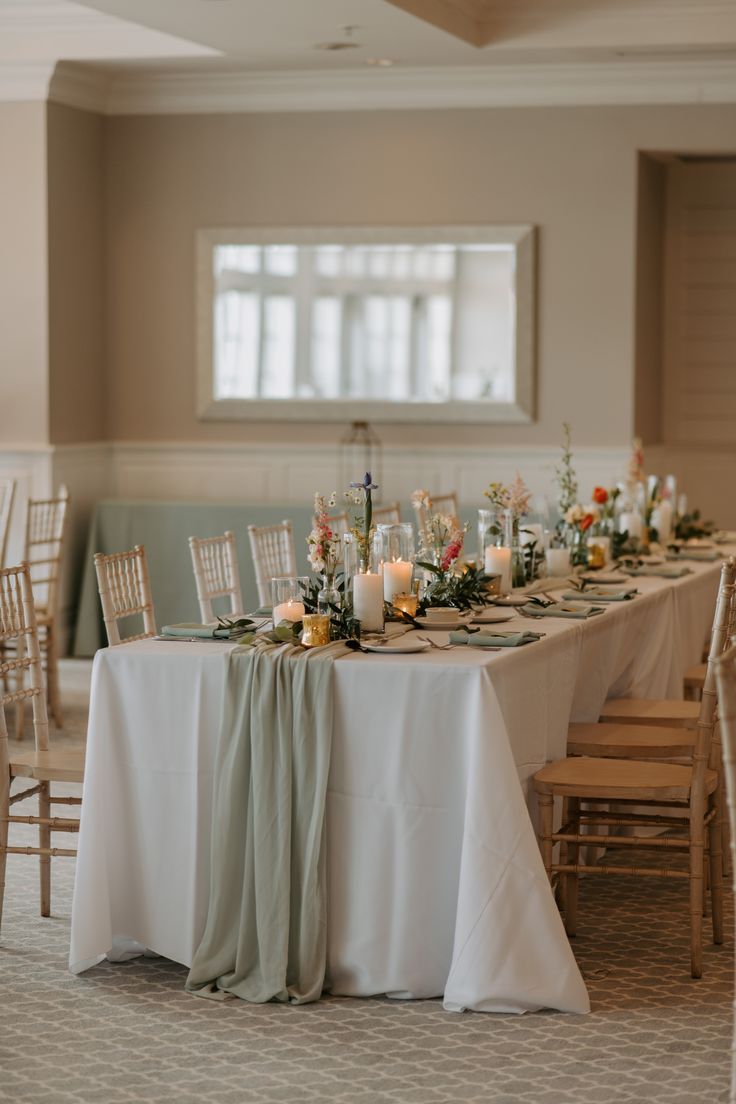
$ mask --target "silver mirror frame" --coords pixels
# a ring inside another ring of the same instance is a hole
[[[196,236],[196,272],[197,414],[201,420],[244,421],[346,422],[358,418],[375,423],[396,423],[529,424],[535,417],[536,232],[532,224],[506,225],[406,227],[264,227],[198,230]],[[214,399],[213,330],[214,279],[212,258],[214,246],[246,244],[378,244],[395,242],[417,244],[448,242],[456,244],[498,243],[514,245],[516,253],[516,331],[515,398],[514,403],[454,401],[440,403],[363,400],[285,399]]]

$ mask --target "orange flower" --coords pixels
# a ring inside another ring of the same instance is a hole
[[[604,487],[596,486],[593,491],[593,499],[597,504],[602,505],[606,503],[609,497],[608,492]]]
[[[584,532],[588,530],[591,526],[593,524],[594,518],[592,514],[586,514],[582,519],[579,524],[580,529]]]

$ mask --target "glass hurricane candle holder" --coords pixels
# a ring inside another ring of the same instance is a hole
[[[383,593],[385,601],[392,602],[395,594],[410,592],[412,583],[413,565],[415,552],[413,527],[409,522],[396,524],[378,524],[374,547],[383,579]]]
[[[272,615],[274,629],[283,621],[293,623],[302,621],[306,611],[303,599],[309,584],[308,576],[301,577],[277,577],[272,579],[270,583],[272,603]]]
[[[419,600],[417,593],[394,593],[392,604],[398,610],[407,614],[412,617],[416,616]]]

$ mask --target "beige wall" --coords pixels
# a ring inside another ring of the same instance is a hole
[[[629,441],[634,429],[635,276],[637,207],[637,149],[720,149],[736,147],[735,107],[530,109],[221,116],[120,117],[107,119],[107,292],[109,368],[108,426],[113,439],[272,440],[287,432],[283,425],[202,423],[194,416],[194,236],[200,226],[533,222],[539,225],[538,422],[528,427],[447,427],[441,431],[443,441],[543,444],[558,440],[563,419],[571,421],[576,442],[610,444]],[[335,440],[343,427],[289,426],[292,441]],[[383,441],[409,440],[428,445],[434,429],[381,427]]]
[[[104,363],[103,140],[103,119],[95,114],[51,103],[48,107],[48,222],[50,439],[53,444],[102,440],[105,435],[103,416]]]
[[[46,213],[46,105],[38,103],[1,103],[0,109],[0,330],[0,445],[25,444],[45,444],[48,440],[48,356]]]

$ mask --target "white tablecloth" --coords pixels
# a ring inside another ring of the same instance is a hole
[[[443,996],[446,1008],[517,1012],[545,1007],[577,1012],[588,1011],[587,995],[545,878],[524,796],[529,778],[546,761],[564,755],[568,720],[595,720],[606,696],[680,696],[683,668],[699,660],[717,589],[718,566],[697,564],[694,574],[674,583],[650,578],[636,580],[642,594],[632,602],[613,604],[593,621],[538,621],[546,639],[525,648],[494,653],[468,648],[409,656],[350,655],[335,662],[335,715],[328,801],[328,975],[334,992],[347,995]],[[84,797],[72,921],[70,968],[78,973],[130,941],[188,966],[203,929],[207,911],[212,770],[223,696],[226,644],[143,641],[99,652],[94,663]]]

